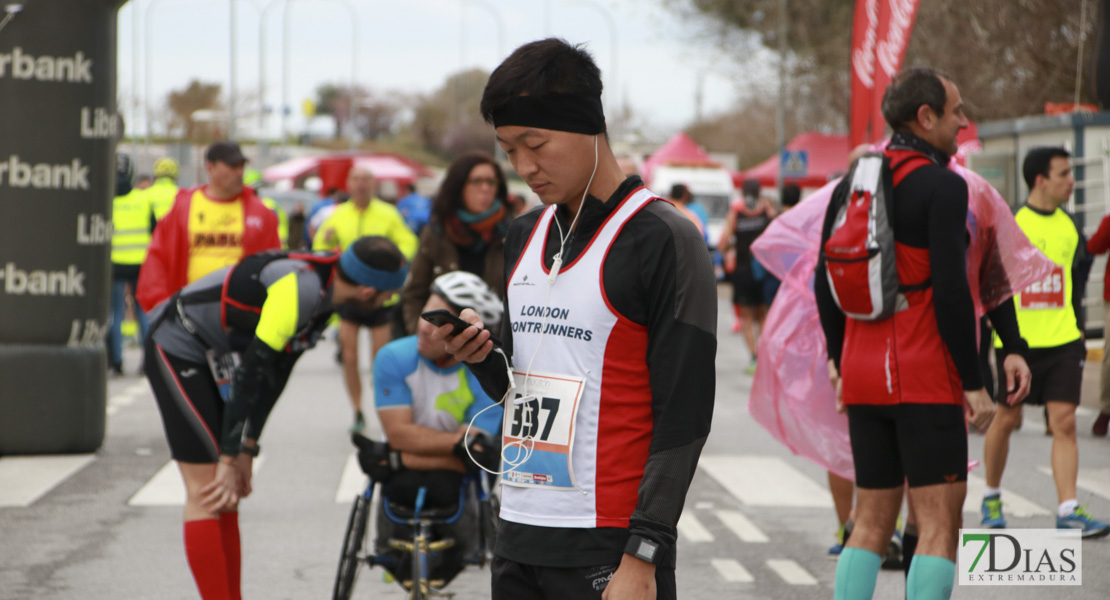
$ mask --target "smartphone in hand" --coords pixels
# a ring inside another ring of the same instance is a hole
[[[438,309],[436,310],[428,311],[421,314],[421,318],[429,322],[438,327],[449,324],[454,325],[452,335],[458,335],[472,324],[458,317],[445,309]],[[491,332],[489,340],[496,347],[502,347],[501,343]]]

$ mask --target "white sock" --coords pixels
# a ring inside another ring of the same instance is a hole
[[[1001,491],[1001,487],[985,487],[984,494],[984,498],[995,496],[1000,496]]]
[[[1058,515],[1061,517],[1065,517],[1071,514],[1078,507],[1078,503],[1077,499],[1071,499],[1063,502],[1059,505],[1058,510]]]

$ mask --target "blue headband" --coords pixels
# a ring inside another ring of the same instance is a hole
[[[340,255],[340,265],[346,274],[359,285],[374,288],[379,291],[397,290],[403,286],[409,270],[407,264],[393,272],[374,268],[366,264],[354,254],[353,244]]]

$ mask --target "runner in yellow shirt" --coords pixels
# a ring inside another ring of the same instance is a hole
[[[350,243],[363,236],[372,235],[383,236],[393,241],[409,261],[413,259],[418,246],[418,239],[405,224],[402,216],[394,206],[374,197],[375,179],[368,169],[356,166],[349,171],[347,186],[350,200],[338,206],[319,228],[313,241],[313,250],[345,250]],[[361,327],[368,327],[371,332],[371,354],[372,360],[379,349],[391,340],[391,317],[396,308],[396,297],[380,308],[365,311],[352,307],[341,307],[336,311],[340,318],[339,340],[345,381],[354,413],[354,420],[350,431],[357,433],[363,431],[365,422],[361,408],[362,387],[358,370],[358,335]]]

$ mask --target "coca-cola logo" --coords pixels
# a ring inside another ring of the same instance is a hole
[[[918,5],[918,0],[889,0],[889,10],[890,14],[885,39],[879,42],[876,52],[879,64],[886,76],[892,78],[900,68]]]
[[[875,61],[878,21],[878,0],[867,0],[865,6],[865,12],[867,20],[867,25],[863,35],[862,44],[852,52],[852,67],[857,78],[870,90],[874,85]]]

